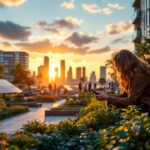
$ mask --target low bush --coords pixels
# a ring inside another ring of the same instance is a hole
[[[0,98],[0,109],[2,109],[6,107],[6,103],[4,99]]]
[[[23,130],[30,133],[41,133],[41,134],[46,132],[47,128],[47,124],[43,122],[44,123],[40,122],[35,121],[31,122],[27,123],[29,124],[23,125]]]
[[[0,110],[0,120],[2,120],[10,117],[24,113],[28,111],[28,108],[24,106],[14,105],[16,106],[8,107],[4,107],[4,108]]]
[[[12,137],[11,139],[10,137],[9,144],[10,145],[16,145],[19,149],[24,150],[31,149],[32,148],[36,148],[38,146],[39,140],[30,134],[28,133],[24,134],[26,133],[17,133],[13,136]]]
[[[4,140],[3,141],[3,147],[17,146],[17,148],[22,149],[51,150],[92,150],[107,149],[114,150],[112,149],[122,150],[127,149],[146,150],[150,150],[150,118],[147,113],[142,113],[134,106],[130,106],[125,109],[119,109],[112,107],[107,107],[106,102],[97,102],[94,98],[90,104],[82,109],[78,118],[74,120],[69,119],[65,121],[61,121],[60,123],[56,124],[50,124],[42,123],[34,121],[29,123],[23,127],[23,133],[17,133],[8,138],[7,135],[0,135],[0,141]]]
[[[29,101],[40,102],[46,103],[53,102],[54,102],[58,100],[58,96],[39,96],[35,98],[30,98]]]
[[[57,126],[57,131],[59,131],[66,135],[69,135],[67,136],[72,137],[76,135],[80,135],[78,134],[80,133],[78,127],[76,126],[76,122],[74,120],[70,119],[67,119],[69,120],[59,122],[59,124]]]

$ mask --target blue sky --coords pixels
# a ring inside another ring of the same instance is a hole
[[[42,63],[44,54],[50,56],[53,63],[53,67],[58,66],[60,59],[65,59],[68,63],[68,68],[70,64],[75,67],[80,66],[87,66],[89,75],[91,71],[95,70],[98,76],[99,72],[99,66],[105,64],[106,60],[110,58],[112,53],[121,49],[128,49],[133,50],[132,35],[133,37],[133,27],[132,22],[134,13],[131,0],[16,0],[15,2],[12,0],[0,0],[0,49],[7,50],[21,50],[29,52],[30,56],[30,62],[35,62],[30,64],[30,70],[36,70],[36,67]]]

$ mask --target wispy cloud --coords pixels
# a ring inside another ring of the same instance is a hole
[[[86,4],[82,4],[82,8],[86,11],[92,13],[98,13],[107,14],[108,15],[112,13],[111,9],[107,7],[101,8],[96,4],[88,4],[84,3]]]
[[[116,24],[109,24],[105,26],[106,30],[109,35],[112,35],[122,33],[129,32],[133,32],[133,25],[131,21],[122,21]]]
[[[90,47],[81,47],[77,48],[71,47],[66,44],[53,45],[48,39],[44,39],[46,40],[43,40],[31,43],[31,42],[18,43],[15,45],[21,48],[21,49],[29,52],[44,53],[48,53],[50,52],[56,54],[65,54],[72,53],[78,55],[82,55],[95,54],[99,54],[112,50],[107,46],[103,48],[97,49],[90,49]]]
[[[0,7],[3,7],[7,6],[12,7],[10,6],[15,6],[23,4],[26,0],[0,0]]]
[[[75,6],[74,1],[75,0],[70,0],[72,1],[66,1],[60,4],[61,7],[67,9],[74,9]]]
[[[77,32],[73,32],[75,33],[71,33],[73,34],[67,38],[66,41],[68,41],[75,45],[75,46],[79,46],[78,47],[86,45],[91,43],[96,42],[98,41],[98,37],[94,36],[92,36],[84,34]]]
[[[99,49],[88,51],[88,54],[99,54],[107,52],[111,50],[109,46],[107,46]]]
[[[18,24],[8,21],[4,22],[0,21],[0,37],[5,39],[16,40],[27,40],[28,38],[31,34],[30,28],[28,27],[22,26]]]
[[[56,20],[52,23],[47,23],[46,21],[42,21],[38,22],[37,26],[38,24],[38,28],[39,27],[47,31],[53,32],[56,33],[54,32],[59,32],[59,30],[63,29],[67,29],[71,30],[76,28],[82,25],[84,21],[83,19],[79,19],[71,16],[69,16],[63,19],[58,19]]]
[[[122,10],[125,8],[118,3],[108,3],[107,6],[108,7],[113,9]]]
[[[9,48],[13,45],[11,43],[7,42],[2,42],[3,46],[7,48]]]
[[[125,43],[129,42],[129,37],[126,36],[124,37],[117,38],[110,43],[112,44]]]

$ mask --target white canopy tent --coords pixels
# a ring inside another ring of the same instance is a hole
[[[12,84],[8,81],[3,79],[0,79],[0,94],[4,94],[15,93],[20,93],[23,91],[21,90]]]

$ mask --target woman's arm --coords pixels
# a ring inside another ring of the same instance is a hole
[[[138,101],[143,93],[145,88],[147,84],[147,82],[146,77],[145,77],[141,74],[136,74],[133,80],[130,94],[127,98],[122,98],[111,96],[109,96],[103,95],[104,100],[105,99],[107,99],[108,103],[108,104],[112,104],[118,106],[125,107],[129,105],[135,105],[139,102]],[[97,98],[101,100],[103,99],[99,98]]]

